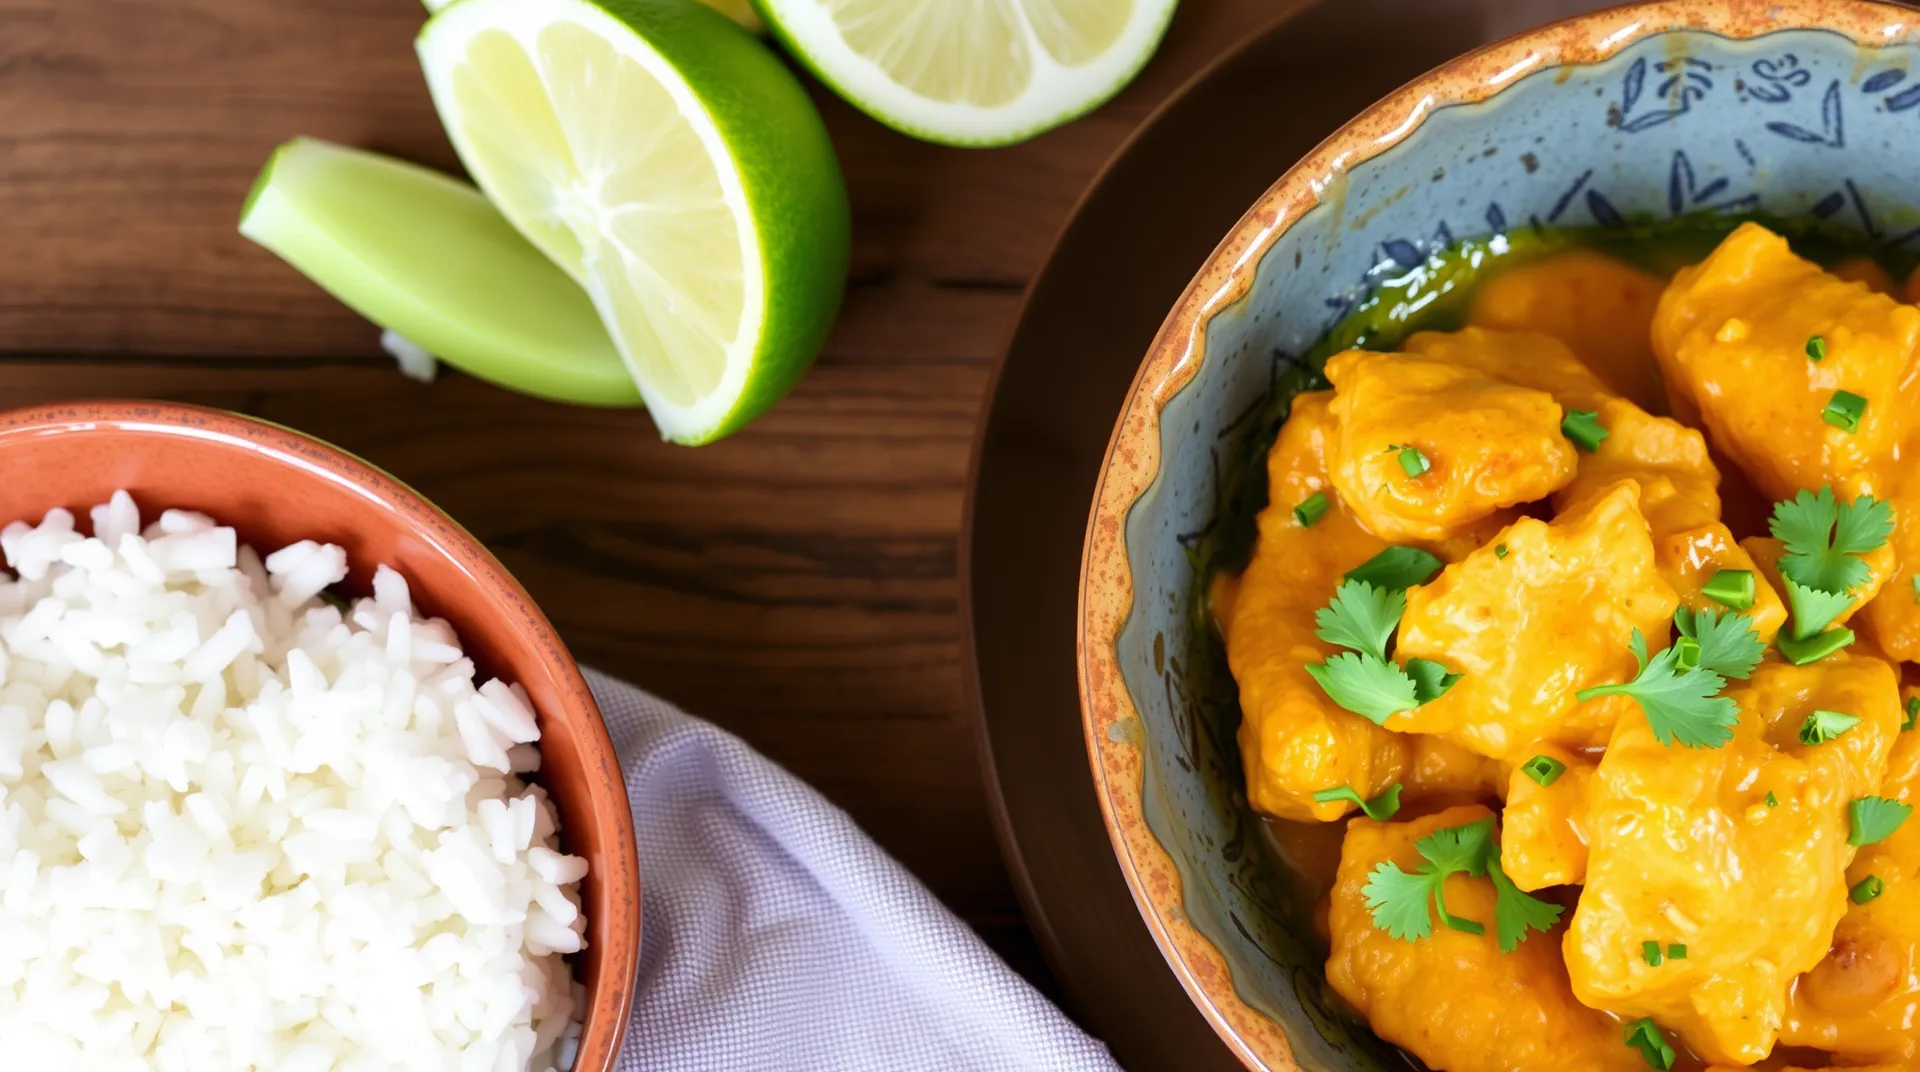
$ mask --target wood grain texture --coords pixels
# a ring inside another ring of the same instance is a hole
[[[895,134],[813,87],[847,172],[855,217],[854,273],[841,319],[815,370],[790,399],[736,438],[694,451],[662,445],[644,414],[574,410],[512,395],[454,373],[423,387],[392,374],[368,325],[233,230],[254,172],[278,142],[305,133],[456,169],[410,50],[422,13],[411,0],[0,0],[0,405],[100,396],[167,398],[228,407],[282,422],[339,444],[402,477],[478,534],[534,593],[582,661],[629,679],[731,729],[821,789],[1044,986],[992,838],[963,702],[955,557],[968,457],[983,394],[1030,279],[1087,182],[1144,116],[1205,62],[1291,6],[1289,0],[1186,0],[1156,60],[1120,98],[1081,121],[1017,147],[985,152],[930,147]]]

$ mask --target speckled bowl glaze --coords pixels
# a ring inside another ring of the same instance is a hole
[[[624,1031],[638,964],[641,894],[631,813],[620,769],[598,709],[576,664],[543,614],[498,561],[457,523],[393,477],[354,457],[290,429],[229,413],[161,403],[99,402],[30,408],[0,414],[0,522],[39,518],[52,507],[67,507],[84,523],[86,508],[125,488],[147,516],[166,508],[196,509],[236,528],[242,540],[266,550],[307,538],[344,546],[353,568],[347,587],[368,592],[374,567],[383,562],[404,574],[422,611],[448,619],[470,655],[485,671],[524,685],[534,703],[542,730],[540,775],[560,811],[565,848],[590,860],[583,891],[588,945],[576,968],[587,993],[581,1049],[575,1067],[582,1072],[610,1071]]]
[[[1403,1056],[1337,1014],[1324,986],[1320,955],[1245,803],[1235,737],[1239,710],[1203,608],[1202,549],[1228,517],[1246,512],[1234,459],[1254,457],[1273,427],[1259,419],[1265,403],[1299,377],[1297,356],[1381,280],[1405,274],[1452,240],[1536,224],[1611,227],[1688,213],[1755,210],[1824,219],[1891,247],[1920,242],[1920,215],[1912,210],[1920,171],[1920,12],[1861,0],[1678,0],[1623,7],[1565,21],[1476,51],[1417,80],[1359,115],[1278,180],[1226,237],[1175,306],[1142,364],[1109,446],[1089,522],[1080,583],[1079,668],[1086,741],[1114,847],[1147,924],[1188,992],[1243,1061],[1257,1070],[1406,1068]]]

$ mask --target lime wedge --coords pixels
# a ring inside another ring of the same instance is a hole
[[[931,141],[964,146],[995,146],[1021,141],[1080,116],[1112,97],[1137,74],[1158,47],[1177,0],[754,0],[775,35],[819,77],[850,102],[894,129]]]
[[[705,5],[721,12],[749,31],[758,34],[764,32],[764,24],[755,11],[750,0],[699,0]],[[437,12],[449,4],[453,0],[423,0],[428,12]]]
[[[849,243],[848,207],[841,175],[823,124],[796,78],[765,46],[712,10],[679,0],[458,0],[431,19],[416,44],[439,113],[468,170],[509,220],[589,293],[664,437],[699,444],[735,431],[786,393],[809,365],[831,325],[844,283]]]
[[[641,398],[591,303],[575,282],[529,245],[473,187],[419,166],[303,137],[282,145],[267,162],[241,212],[240,233],[275,253],[363,316],[472,375],[514,390],[560,401],[603,406],[637,405]]]

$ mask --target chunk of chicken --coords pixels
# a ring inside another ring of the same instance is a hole
[[[1863,904],[1849,903],[1824,960],[1796,982],[1781,1035],[1782,1044],[1824,1049],[1851,1061],[1884,1060],[1908,1069],[1920,1064],[1920,821],[1910,820],[1883,841],[1860,850],[1847,872],[1849,888],[1871,877],[1881,882],[1882,893]],[[1910,804],[1920,803],[1920,729],[1898,734],[1880,794]],[[1917,691],[1908,687],[1903,694],[1910,699]]]
[[[1331,481],[1365,529],[1386,540],[1439,540],[1455,536],[1504,508],[1545,497],[1573,478],[1573,446],[1560,434],[1561,408],[1545,393],[1496,381],[1458,366],[1404,355],[1349,351],[1330,358],[1325,373],[1336,389],[1332,407],[1339,429],[1329,461]]]
[[[1445,881],[1444,898],[1451,914],[1486,922],[1486,934],[1470,935],[1435,923],[1430,937],[1408,943],[1375,927],[1363,892],[1373,867],[1390,860],[1411,873],[1423,864],[1414,843],[1434,831],[1483,820],[1492,813],[1478,805],[1454,808],[1402,824],[1353,819],[1346,834],[1329,913],[1332,952],[1326,970],[1332,987],[1366,1017],[1378,1035],[1414,1054],[1433,1068],[1459,1072],[1563,1072],[1569,1068],[1602,1072],[1644,1072],[1638,1053],[1624,1046],[1611,1021],[1574,1001],[1560,956],[1559,929],[1531,935],[1511,953],[1502,953],[1493,927],[1495,892],[1489,879],[1456,875]]]
[[[1554,505],[1561,511],[1628,478],[1640,484],[1640,508],[1656,540],[1720,521],[1719,474],[1710,458],[1704,437],[1697,431],[1666,418],[1654,417],[1625,399],[1611,399],[1600,404],[1597,417],[1608,432],[1595,452],[1581,455],[1574,480],[1554,496]]]
[[[1638,509],[1638,484],[1624,480],[1551,522],[1523,518],[1426,585],[1409,590],[1397,644],[1400,657],[1433,659],[1463,676],[1445,695],[1389,721],[1396,731],[1440,734],[1477,753],[1510,762],[1523,762],[1536,741],[1577,749],[1604,745],[1625,700],[1613,696],[1582,704],[1574,696],[1582,688],[1630,679],[1637,667],[1628,645],[1634,628],[1659,642],[1678,603],[1673,589],[1659,573],[1647,524]]]
[[[1315,612],[1330,601],[1344,574],[1385,548],[1385,543],[1364,530],[1327,480],[1326,459],[1334,432],[1328,392],[1299,395],[1268,459],[1270,505],[1259,515],[1256,548],[1243,576],[1216,592],[1215,608],[1222,625],[1229,665],[1239,687],[1243,718],[1238,733],[1252,806],[1264,813],[1290,819],[1331,821],[1346,813],[1349,803],[1313,801],[1314,792],[1346,784],[1368,799],[1400,780],[1413,792],[1482,788],[1489,774],[1446,744],[1390,732],[1334,704],[1303,668],[1337,651],[1315,636]],[[1309,527],[1301,525],[1293,508],[1316,492],[1327,496],[1329,510]],[[1432,549],[1444,558],[1460,551],[1441,544]]]
[[[1650,343],[1651,325],[1666,280],[1594,250],[1578,249],[1540,259],[1503,272],[1476,287],[1467,323],[1508,332],[1537,332],[1555,337],[1579,354],[1599,378],[1641,407],[1659,413],[1666,405]]]
[[[1920,448],[1920,441],[1910,443],[1903,457],[1893,456],[1883,460],[1873,481],[1879,496],[1891,500],[1895,527],[1885,550],[1893,566],[1884,571],[1885,587],[1864,607],[1861,616],[1878,646],[1892,659],[1920,663],[1920,472],[1915,472],[1913,449]],[[1838,493],[1851,497],[1857,496],[1859,482],[1844,482]],[[1876,569],[1876,577],[1882,576],[1883,571]]]
[[[1745,223],[1728,236],[1704,262],[1680,271],[1664,294],[1654,321],[1653,345],[1677,412],[1697,411],[1716,446],[1741,467],[1774,500],[1849,477],[1909,438],[1920,370],[1920,312],[1860,283],[1841,280],[1791,252],[1785,240],[1755,223]],[[1853,432],[1829,423],[1822,415],[1841,389],[1865,400],[1865,408]],[[1807,345],[1817,335],[1825,356],[1810,360]]]
[[[1542,785],[1519,764],[1512,768],[1502,815],[1503,828],[1501,861],[1503,870],[1521,890],[1532,891],[1555,885],[1578,884],[1584,880],[1588,856],[1586,821],[1588,790],[1596,765],[1569,750],[1546,743],[1524,750],[1560,762],[1565,767],[1550,785]]]
[[[1878,791],[1901,714],[1893,669],[1877,657],[1837,656],[1802,668],[1770,662],[1728,691],[1742,712],[1731,742],[1717,749],[1661,745],[1640,712],[1622,718],[1590,784],[1587,819],[1590,842],[1586,882],[1564,946],[1574,991],[1584,1003],[1630,1018],[1651,1015],[1710,1061],[1751,1063],[1766,1057],[1784,1020],[1790,983],[1821,960],[1846,903],[1846,870],[1856,851],[1848,843],[1850,801]],[[1862,721],[1828,742],[1807,746],[1797,734],[1815,709],[1851,714]],[[1645,941],[1685,944],[1687,957],[1651,967],[1641,955]]]
[[[1770,644],[1788,617],[1787,609],[1775,586],[1777,575],[1761,570],[1746,548],[1737,543],[1726,526],[1718,521],[1674,533],[1656,541],[1656,557],[1661,573],[1675,589],[1681,605],[1695,611],[1711,610],[1725,614],[1728,609],[1703,595],[1703,588],[1722,570],[1745,571],[1754,574],[1754,604],[1741,612],[1749,617],[1762,641]]]
[[[1453,332],[1415,332],[1402,345],[1407,354],[1473,371],[1492,380],[1547,393],[1565,409],[1594,410],[1618,394],[1596,375],[1567,344],[1549,334],[1492,330],[1479,327],[1469,327]]]

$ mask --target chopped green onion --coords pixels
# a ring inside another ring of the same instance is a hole
[[[1411,478],[1418,477],[1429,471],[1431,467],[1428,457],[1416,447],[1407,446],[1400,449],[1398,453],[1399,464],[1406,475]]]
[[[1746,610],[1752,607],[1756,599],[1756,585],[1753,572],[1749,570],[1720,570],[1715,573],[1702,589],[1702,594],[1707,598],[1726,607],[1737,610]]]
[[[1822,416],[1826,423],[1850,433],[1856,432],[1866,407],[1866,398],[1844,390],[1837,390],[1824,409]]]
[[[1293,513],[1296,519],[1302,527],[1310,527],[1326,514],[1330,505],[1324,493],[1317,492],[1303,500],[1294,508]]]
[[[1850,831],[1848,843],[1857,847],[1875,844],[1890,836],[1902,826],[1912,811],[1912,806],[1891,799],[1875,796],[1867,796],[1852,801],[1849,806]]]
[[[1881,879],[1874,875],[1869,875],[1849,888],[1849,898],[1856,904],[1865,904],[1879,897],[1885,888]]]
[[[1827,354],[1827,344],[1823,336],[1815,335],[1809,338],[1805,346],[1806,355],[1812,361],[1817,363],[1823,360]]]
[[[1779,803],[1778,799],[1774,792],[1769,791],[1765,798],[1765,803],[1768,808],[1777,808]]]
[[[1495,546],[1495,554],[1497,559],[1504,559],[1510,551],[1505,543]],[[1916,576],[1916,590],[1920,593],[1920,576]],[[1920,600],[1920,595],[1917,595],[1917,600]]]
[[[1795,665],[1804,665],[1834,653],[1853,643],[1855,635],[1849,628],[1837,627],[1804,639],[1797,640],[1783,633],[1777,638],[1777,645],[1782,655]]]
[[[1561,426],[1562,434],[1587,453],[1594,453],[1611,432],[1598,421],[1597,411],[1572,410],[1566,413]]]
[[[1911,580],[1910,586],[1913,592],[1915,602],[1920,604],[1920,573],[1916,573]]]
[[[1815,710],[1806,719],[1799,731],[1799,740],[1808,746],[1816,745],[1832,740],[1861,722],[1859,717],[1828,710]]]
[[[1642,1018],[1623,1025],[1623,1038],[1627,1046],[1639,1049],[1648,1065],[1662,1072],[1668,1072],[1672,1067],[1676,1056],[1675,1052],[1659,1028],[1651,1018]]]
[[[1649,940],[1642,943],[1642,950],[1643,958],[1649,967],[1660,967],[1664,961],[1661,942]]]
[[[1399,810],[1402,785],[1396,781],[1372,799],[1364,799],[1351,786],[1343,785],[1317,791],[1312,796],[1317,803],[1331,803],[1337,801],[1345,801],[1357,805],[1368,818],[1381,821],[1392,818]]]
[[[1522,769],[1530,778],[1543,787],[1551,786],[1566,770],[1565,764],[1550,756],[1542,754],[1535,756],[1524,764]]]
[[[1696,669],[1700,664],[1702,649],[1698,640],[1692,637],[1682,636],[1675,641],[1676,656],[1674,665],[1677,670],[1683,673]]]
[[[1675,943],[1668,946],[1667,953],[1668,960],[1683,960],[1687,958],[1687,945]]]
[[[1913,730],[1920,719],[1920,695],[1914,695],[1907,698],[1904,705],[1904,713],[1901,728],[1903,732]]]

